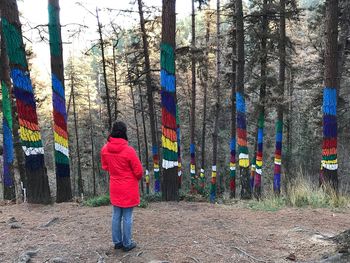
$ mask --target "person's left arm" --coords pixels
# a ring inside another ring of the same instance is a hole
[[[139,180],[142,178],[143,172],[143,168],[141,163],[137,155],[135,150],[131,147],[130,148],[130,165],[133,173],[135,177]]]

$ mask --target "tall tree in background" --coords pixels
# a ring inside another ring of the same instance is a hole
[[[170,201],[178,200],[178,159],[178,150],[176,128],[177,130],[176,115],[176,92],[175,69],[175,48],[176,44],[175,39],[176,21],[175,4],[176,0],[162,0],[162,31],[161,54],[161,85],[162,89],[161,93],[162,109],[162,136],[163,158],[162,164],[163,170],[162,196],[163,200]]]
[[[337,171],[338,167],[337,158],[337,105],[338,63],[337,59],[338,45],[338,0],[326,0],[326,26],[325,49],[325,61],[324,84],[325,86],[323,92],[323,140],[322,161],[323,175],[322,182],[330,183],[329,184],[337,193],[338,189],[338,176]]]
[[[230,197],[235,199],[236,193],[236,101],[235,103],[236,97],[236,68],[237,64],[236,59],[237,59],[236,54],[236,23],[235,15],[233,15],[232,34],[232,68],[231,91],[231,129],[230,152],[230,162],[229,166],[230,168]],[[232,9],[232,13],[235,14],[235,9],[236,11],[234,0],[231,4]]]
[[[200,188],[202,192],[204,191],[206,179],[205,178],[205,152],[206,132],[207,110],[207,93],[209,78],[209,50],[210,28],[210,0],[208,0],[208,7],[205,13],[206,30],[205,39],[204,65],[203,70],[203,80],[201,81],[203,85],[204,90],[203,93],[203,120],[202,127],[201,150],[201,160],[200,181]]]
[[[20,136],[23,149],[25,153],[25,162],[27,179],[28,201],[32,203],[50,203],[50,192],[44,159],[44,149],[42,144],[40,131],[37,118],[36,105],[31,80],[29,76],[28,64],[26,59],[17,4],[16,0],[0,0],[1,12],[1,22],[8,55],[12,81],[16,98],[17,109],[20,126]]]
[[[72,99],[73,109],[74,125],[74,129],[76,142],[76,146],[77,160],[78,164],[77,167],[77,173],[78,179],[77,177],[78,189],[78,195],[82,197],[83,197],[84,192],[82,175],[81,168],[81,158],[79,141],[78,126],[78,119],[76,103],[76,93],[74,85],[75,85],[74,80],[74,70],[72,65],[71,80],[71,89]],[[75,186],[75,180],[73,177],[74,183]],[[75,193],[75,187],[73,187],[74,191]]]
[[[149,194],[150,186],[149,167],[149,163],[148,146],[147,133],[146,129],[145,116],[143,100],[143,97],[140,84],[138,84],[139,97],[140,101],[141,110],[143,129],[144,143],[145,151],[144,149],[145,159],[145,176],[146,190],[146,194]]]
[[[286,29],[285,22],[286,18],[285,9],[286,4],[285,0],[280,0],[280,15],[279,38],[279,73],[278,90],[278,94],[276,99],[277,107],[276,135],[275,153],[275,157],[274,162],[275,163],[274,170],[274,174],[273,187],[275,194],[280,195],[281,175],[282,151],[283,122],[283,103],[285,80],[286,54]]]
[[[102,62],[103,72],[104,82],[106,95],[106,99],[108,118],[108,129],[111,130],[112,124],[112,117],[110,101],[109,89],[108,84],[106,68],[107,68],[106,62],[105,51],[105,45],[102,33],[102,24],[100,21],[99,16],[98,9],[96,6],[96,17],[98,26],[99,40],[101,50]]]
[[[261,180],[263,164],[263,146],[264,132],[265,110],[265,98],[266,94],[267,72],[267,33],[268,28],[267,9],[267,0],[263,0],[262,12],[261,41],[261,47],[260,70],[260,75],[261,79],[258,110],[258,118],[257,145],[255,161],[256,162],[256,166],[254,182],[254,190],[255,196],[259,199],[261,196]]]
[[[216,25],[217,29],[216,40],[216,81],[215,85],[216,93],[215,116],[214,122],[213,143],[213,150],[212,173],[211,183],[210,196],[210,202],[214,202],[216,197],[216,193],[217,171],[217,152],[219,121],[220,106],[221,100],[220,95],[221,97],[220,90],[220,74],[221,66],[220,68],[221,62],[220,51],[221,53],[220,46],[220,0],[217,0],[217,18]]]
[[[193,193],[195,189],[196,168],[195,145],[195,136],[196,104],[196,61],[195,57],[196,41],[196,32],[195,21],[196,23],[195,15],[196,17],[195,10],[195,0],[192,0],[192,23],[191,28],[192,26],[191,49],[191,72],[192,82],[191,97],[190,128],[190,153],[191,159],[190,164],[191,186],[191,192]]]
[[[2,34],[1,35],[1,42],[0,73],[0,81],[2,93],[2,101],[3,123],[3,177],[4,195],[4,199],[9,200],[14,200],[16,197],[15,185],[13,164],[14,160],[14,148],[12,132],[13,128],[12,121],[11,96],[11,91],[10,93],[11,85],[10,74],[9,70],[8,59],[6,52],[6,48],[5,43]],[[1,27],[0,32],[1,33]]]
[[[56,202],[62,202],[69,201],[72,197],[70,174],[69,155],[68,138],[66,105],[65,98],[64,73],[62,50],[61,28],[60,24],[59,5],[59,0],[48,0],[49,22],[49,33],[50,47],[52,79],[52,99],[53,103],[54,131],[55,164],[57,188]]]
[[[249,159],[247,143],[247,136],[246,113],[246,108],[244,94],[244,66],[245,62],[244,41],[244,28],[243,11],[242,0],[236,0],[236,30],[237,52],[237,74],[236,97],[237,123],[237,130],[239,157],[239,163],[241,179],[241,199],[247,199],[251,198],[251,190],[249,176]]]
[[[143,12],[143,8],[142,0],[138,0],[138,4],[140,20],[140,24],[142,36],[143,46],[143,51],[145,62],[146,83],[147,91],[147,99],[149,112],[151,133],[152,147],[154,173],[155,183],[154,188],[155,192],[160,192],[160,183],[159,162],[159,158],[157,138],[156,127],[156,118],[154,110],[154,105],[152,84],[151,71],[150,61],[149,54],[149,45],[148,43],[144,17]]]

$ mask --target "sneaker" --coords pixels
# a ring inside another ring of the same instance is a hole
[[[132,241],[131,245],[130,245],[127,247],[123,247],[123,251],[126,252],[127,252],[135,248],[136,246],[136,242]]]
[[[123,248],[123,244],[121,243],[116,244],[114,245],[114,249],[122,249]]]

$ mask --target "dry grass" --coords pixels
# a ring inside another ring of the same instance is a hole
[[[253,200],[248,202],[248,206],[253,209],[260,210],[271,211],[275,211],[280,209],[284,207],[303,207],[322,208],[341,209],[350,208],[350,196],[343,193],[336,194],[334,190],[329,187],[324,187],[322,188],[317,186],[308,180],[305,179],[300,176],[293,183],[286,194],[279,196],[272,194],[267,195],[260,201]]]

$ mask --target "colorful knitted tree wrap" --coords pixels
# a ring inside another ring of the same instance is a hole
[[[235,138],[231,138],[230,145],[230,165],[229,163],[230,171],[230,190],[233,194],[235,192],[236,184],[235,186],[236,168],[236,140]]]
[[[67,122],[67,118],[65,96],[65,90],[61,80],[55,75],[60,73],[58,72],[53,72],[56,70],[52,68],[52,96],[53,106],[54,128],[55,155],[56,175],[59,177],[63,177],[70,176],[69,158],[68,139]],[[61,40],[59,26],[58,10],[53,5],[49,4],[48,8],[49,12],[49,36],[51,57],[55,58],[62,56],[62,50],[60,46]]]
[[[11,104],[9,90],[4,81],[1,81],[2,95],[2,99],[3,121],[3,182],[5,187],[10,187],[14,185],[13,177],[11,174],[11,167],[13,163],[14,157],[13,153],[14,151],[13,145],[12,130],[12,117]]]
[[[180,139],[181,139],[180,134],[180,122],[178,110],[178,107],[176,107],[176,116],[177,128],[176,132],[177,136],[178,152],[178,176],[179,188],[181,188],[182,180],[182,169],[181,171],[182,166],[181,149],[180,144],[181,146]]]
[[[264,113],[262,112],[260,112],[258,120],[258,130],[257,143],[256,162],[256,167],[254,184],[257,188],[261,187],[262,165],[263,167],[263,147],[264,127]]]
[[[195,159],[195,144],[191,143],[190,146],[190,156],[191,158],[190,163],[190,167],[191,185],[191,191],[193,192],[195,189],[195,178],[196,174]]]
[[[44,151],[41,139],[40,129],[39,128],[36,110],[36,104],[33,92],[32,84],[28,72],[21,69],[28,69],[25,55],[24,46],[21,34],[14,25],[10,24],[6,18],[2,17],[2,26],[10,64],[15,66],[11,68],[11,73],[10,73],[13,84],[16,101],[19,122],[21,143],[25,154],[25,164],[27,169],[31,170],[35,170],[43,167],[44,163]]]
[[[323,97],[323,136],[322,159],[322,165],[323,169],[332,170],[338,170],[337,155],[337,119],[336,115],[337,103],[337,92],[335,88],[325,87]]]
[[[176,96],[175,73],[175,63],[174,50],[172,46],[166,43],[161,43],[161,83],[162,121],[162,140],[163,156],[162,167],[165,169],[170,169],[178,166],[178,151],[177,132],[176,109]]]
[[[149,172],[146,168],[145,175],[146,189],[146,193],[149,194],[150,190],[149,192],[150,188],[150,179]]]
[[[256,168],[256,159],[254,156],[251,162],[251,167],[250,182],[250,186],[253,191],[255,178]]]
[[[216,194],[216,185],[217,169],[216,165],[213,165],[212,168],[211,180],[210,193],[210,202],[215,202]]]
[[[282,148],[282,143],[283,127],[283,123],[281,120],[277,120],[276,127],[276,142],[275,149],[274,168],[274,173],[273,188],[275,192],[280,192],[281,172],[281,168]]]
[[[154,179],[155,179],[154,184],[154,190],[156,193],[160,192],[160,175],[159,164],[159,160],[158,147],[156,146],[152,146],[153,163]]]
[[[200,185],[201,191],[203,191],[205,187],[205,171],[202,167],[201,169],[200,172]]]
[[[246,111],[245,100],[243,96],[240,92],[236,92],[236,99],[237,121],[237,135],[238,139],[239,157],[239,166],[243,168],[245,168],[249,167],[249,159],[247,143],[247,139],[246,120]]]

